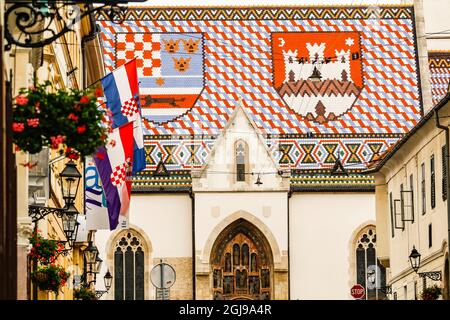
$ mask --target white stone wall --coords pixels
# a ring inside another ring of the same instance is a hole
[[[305,193],[292,195],[290,203],[290,277],[291,299],[353,299],[350,295],[350,288],[356,283],[356,279],[351,279],[351,255],[350,249],[354,232],[367,223],[374,222],[375,218],[375,197],[373,193]]]
[[[388,194],[392,192],[393,199],[400,199],[400,185],[404,184],[404,190],[411,190],[410,175],[413,175],[414,207],[414,223],[408,221],[404,222],[404,230],[396,229],[392,238],[391,222],[389,220],[390,261],[390,272],[393,291],[397,292],[398,299],[405,299],[404,286],[408,293],[405,298],[414,299],[413,291],[414,281],[418,282],[419,294],[422,289],[422,280],[412,271],[409,258],[413,245],[421,255],[421,266],[419,272],[432,271],[444,271],[446,245],[448,236],[447,229],[447,204],[442,197],[442,147],[445,143],[445,135],[443,131],[435,127],[435,120],[431,119],[389,160],[382,170],[388,186]],[[434,154],[435,172],[435,191],[436,206],[431,209],[431,184],[430,159]],[[425,213],[422,208],[421,181],[422,177],[421,164],[425,164]],[[429,233],[428,229],[430,224],[432,225],[432,242],[429,246]],[[448,114],[449,107],[445,107],[439,112],[442,116]],[[448,118],[440,118],[443,124],[448,126]],[[435,284],[442,285],[442,283],[429,280],[428,284]],[[389,199],[387,205],[390,213]]]
[[[450,34],[448,30],[446,34],[440,32],[450,29],[450,21],[448,18],[448,14],[450,11],[450,1],[446,0],[423,0],[423,8],[425,19],[425,31],[428,35],[427,36],[427,44],[428,50],[450,50]]]
[[[188,194],[175,194],[168,193],[164,194],[132,194],[130,205],[129,222],[131,227],[136,226],[142,230],[150,241],[149,245],[152,249],[150,258],[152,262],[154,258],[192,258],[192,220],[191,199]],[[108,268],[112,268],[111,267],[112,261],[107,262],[107,243],[110,238],[115,235],[115,231],[103,230],[98,230],[95,235],[95,242],[99,250],[101,259],[104,261],[99,278],[102,279]],[[103,290],[103,280],[97,282],[97,290]],[[150,282],[151,294],[150,296],[153,300],[154,294],[153,287]],[[154,265],[146,266],[150,270]],[[113,299],[112,295],[107,298]],[[193,290],[189,288],[190,292]]]
[[[203,252],[208,241],[215,240],[213,231],[217,226],[222,229],[240,217],[247,219],[258,227],[265,226],[273,236],[280,251],[287,251],[287,192],[279,192],[227,193],[195,193],[195,210],[196,220],[195,224],[196,236],[196,251],[201,254],[202,260],[209,263],[209,252]],[[257,222],[251,221],[253,215]],[[232,215],[234,219],[227,219]],[[268,234],[265,234],[267,238],[270,238]],[[264,233],[265,230],[260,230]]]

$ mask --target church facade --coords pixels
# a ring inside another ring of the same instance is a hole
[[[161,299],[152,283],[151,269],[162,261],[175,269],[176,279],[170,279],[169,299],[351,299],[350,288],[358,282],[365,287],[368,300],[386,298],[386,280],[390,275],[377,259],[376,242],[374,179],[360,174],[372,160],[392,145],[415,125],[423,113],[414,11],[410,6],[375,8],[360,7],[212,8],[135,8],[127,12],[123,24],[114,25],[101,16],[96,17],[101,25],[105,62],[110,71],[133,58],[137,59],[147,165],[146,169],[134,177],[128,229],[98,230],[94,237],[105,266],[114,275],[113,286],[106,299]]]

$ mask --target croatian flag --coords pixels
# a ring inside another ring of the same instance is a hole
[[[110,141],[115,141],[114,145],[110,143],[105,147],[100,147],[94,157],[95,162],[102,182],[103,188],[105,194],[109,219],[109,224],[110,230],[114,230],[117,226],[120,220],[122,222],[127,220],[130,201],[131,189],[131,180],[127,179],[133,160],[133,123],[130,122],[113,130],[108,137]]]
[[[101,80],[106,100],[106,106],[112,113],[112,129],[116,128],[128,123],[133,122],[134,126],[133,134],[134,138],[134,158],[132,170],[133,175],[145,168],[145,153],[143,139],[142,120],[139,93],[139,89],[136,62],[136,58],[126,63],[106,76]]]

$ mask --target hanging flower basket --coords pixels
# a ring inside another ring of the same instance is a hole
[[[425,288],[422,292],[421,296],[422,300],[436,300],[441,296],[442,292],[442,288],[436,285],[433,285],[433,286]]]
[[[92,291],[88,289],[82,287],[82,288],[74,290],[74,299],[79,300],[98,300],[96,296],[95,292]]]
[[[65,271],[63,267],[51,264],[46,266],[40,267],[30,275],[32,280],[37,286],[41,290],[50,290],[58,293],[59,289],[65,285],[68,278],[71,275]]]
[[[36,232],[32,236],[29,240],[32,246],[28,255],[34,260],[38,262],[42,265],[49,264],[55,262],[58,253],[61,252],[64,246],[60,243],[55,240],[48,239],[44,239],[40,234]]]
[[[70,158],[75,159],[79,156],[87,156],[93,154],[97,148],[106,144],[106,138],[107,130],[105,112],[98,107],[96,98],[102,95],[101,90],[94,90],[82,91],[73,89],[67,90],[61,89],[55,92],[50,92],[51,83],[47,81],[34,87],[26,89],[22,88],[15,100],[15,106],[13,110],[13,122],[12,126],[14,143],[21,149],[32,154],[40,152],[45,145],[53,149],[59,149],[61,154],[65,153]]]

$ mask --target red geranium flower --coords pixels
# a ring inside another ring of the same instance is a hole
[[[80,103],[84,104],[88,104],[90,101],[89,97],[87,96],[82,96],[80,100]]]
[[[27,119],[27,122],[28,126],[35,128],[36,127],[39,125],[39,118],[35,118],[31,119]]]
[[[52,146],[53,149],[57,149],[59,145],[65,141],[65,136],[63,136],[59,135],[55,137],[53,136],[50,137]]]
[[[28,102],[28,98],[24,95],[20,95],[16,97],[16,104],[19,105],[26,105]]]
[[[12,128],[14,132],[23,132],[25,128],[24,123],[15,123],[17,122],[13,123]]]
[[[86,125],[80,125],[82,126],[78,126],[77,129],[77,133],[79,134],[83,134],[86,130]]]
[[[103,92],[101,88],[97,88],[95,91],[95,95],[96,97],[100,97],[103,96]]]
[[[78,116],[74,115],[76,114],[70,113],[68,117],[69,120],[78,121]]]

